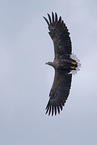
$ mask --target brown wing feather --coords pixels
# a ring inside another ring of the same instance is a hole
[[[56,59],[61,56],[63,58],[61,59],[68,57],[71,53],[72,49],[71,42],[69,35],[68,29],[60,16],[58,20],[58,18],[57,14],[52,12],[52,19],[51,17],[48,13],[48,16],[49,20],[48,20],[44,17],[48,25],[49,31],[49,33],[53,41],[54,45],[55,57]],[[50,97],[49,101],[46,107],[46,114],[47,112],[50,116],[51,112],[53,116],[54,112],[56,116],[57,112],[60,113],[60,108],[62,111],[63,106],[66,101],[69,94],[71,83],[72,74],[68,74],[68,72],[63,71],[55,70],[55,76],[53,85],[49,95]]]
[[[55,57],[57,57],[57,56],[65,54],[65,55],[67,54],[71,54],[72,48],[71,44],[71,40],[69,36],[69,33],[67,27],[63,21],[60,15],[59,19],[58,21],[58,17],[56,13],[54,14],[52,11],[52,20],[49,14],[48,13],[49,22],[44,16],[44,18],[46,21],[48,25],[48,27],[50,31],[49,33],[54,43]]]
[[[56,116],[57,112],[60,113],[60,109],[62,110],[63,107],[65,102],[66,102],[67,98],[68,97],[71,85],[71,82],[72,74],[69,74],[65,73],[65,74],[62,72],[56,71],[55,73],[55,77],[53,85],[49,95],[50,97],[49,101],[46,107],[46,115],[48,112],[49,116],[51,112],[53,116],[54,112]]]

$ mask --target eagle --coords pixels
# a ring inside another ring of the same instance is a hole
[[[52,11],[52,15],[51,17],[48,13],[48,19],[45,17],[43,17],[47,23],[48,25],[49,32],[48,32],[52,40],[53,40],[54,48],[55,55],[54,60],[53,62],[47,62],[46,64],[50,65],[51,66],[55,69],[55,75],[53,84],[49,94],[49,98],[50,96],[48,103],[46,107],[46,114],[50,115],[54,116],[52,115],[60,114],[60,112],[63,108],[64,104],[65,104],[70,92],[72,77],[72,70],[76,70],[78,67],[78,62],[70,56],[72,56],[72,46],[71,41],[70,34],[68,30],[66,25],[62,19],[60,15],[59,19],[58,16],[56,12],[54,14]]]

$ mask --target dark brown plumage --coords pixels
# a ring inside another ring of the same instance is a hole
[[[52,12],[52,19],[51,17],[48,13],[48,16],[49,20],[48,20],[44,17],[43,17],[46,21],[48,25],[49,33],[53,41],[54,45],[55,57],[53,62],[51,62],[45,63],[52,66],[55,70],[55,76],[52,88],[51,87],[50,95],[49,93],[50,98],[46,107],[46,115],[48,112],[49,116],[51,114],[53,115],[61,112],[59,111],[62,110],[65,103],[69,94],[70,89],[71,85],[72,74],[71,71],[76,69],[78,65],[78,64],[75,60],[71,58],[71,50],[72,52],[71,40],[69,36],[69,33],[67,28],[60,15],[59,20],[57,14]]]

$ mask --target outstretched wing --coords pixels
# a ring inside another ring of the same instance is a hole
[[[52,20],[49,14],[48,15],[49,21],[44,17],[43,17],[46,21],[48,25],[49,31],[50,31],[49,33],[54,43],[54,45],[55,57],[59,57],[60,55],[64,55],[68,54],[70,55],[72,50],[71,41],[70,37],[69,36],[70,33],[69,33],[67,28],[60,15],[59,20],[57,15],[55,12],[55,15],[52,11]]]
[[[57,112],[60,113],[60,110],[62,110],[65,102],[66,102],[67,98],[68,97],[71,85],[72,74],[65,73],[65,74],[62,72],[56,70],[55,73],[55,77],[53,85],[49,95],[50,97],[49,101],[46,107],[46,115],[48,112],[49,116],[51,113],[53,116],[54,112],[56,116]]]

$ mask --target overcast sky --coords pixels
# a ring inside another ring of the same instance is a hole
[[[97,145],[97,79],[96,75],[97,71],[97,0],[40,0],[2,0],[0,3],[0,145]],[[79,58],[82,65],[81,70],[77,74],[73,76],[72,85],[69,97],[65,106],[61,114],[53,117],[45,115],[45,107],[49,98],[48,96],[53,82],[54,72],[53,68],[46,65],[45,66],[45,62],[52,61],[54,57],[53,44],[48,34],[48,30],[46,22],[43,20],[42,16],[47,16],[47,12],[51,14],[52,11],[57,12],[59,17],[61,15],[69,30],[72,42],[73,52]]]

